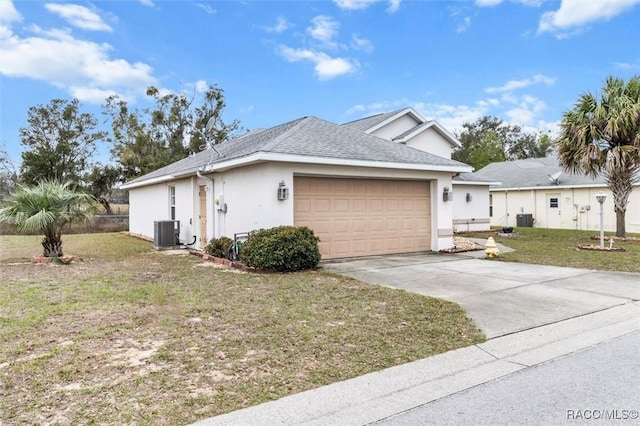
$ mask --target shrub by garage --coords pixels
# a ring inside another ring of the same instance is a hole
[[[223,237],[211,239],[207,245],[204,249],[205,252],[210,255],[221,258],[227,258],[230,249],[233,243],[233,241],[230,237]]]
[[[251,232],[240,253],[240,259],[247,266],[266,271],[289,272],[313,269],[317,267],[321,257],[318,245],[319,239],[312,230],[306,227],[281,226],[268,229],[262,229]]]

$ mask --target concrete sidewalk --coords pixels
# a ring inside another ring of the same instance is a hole
[[[516,372],[640,330],[640,274],[618,273],[483,260],[466,254],[446,254],[423,253],[404,255],[365,258],[323,263],[324,270],[349,276],[368,282],[441,298],[459,303],[490,339],[485,343],[460,349],[290,396],[274,401],[202,421],[199,425],[362,425],[378,421],[421,405]]]

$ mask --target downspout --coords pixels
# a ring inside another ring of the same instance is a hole
[[[211,182],[211,199],[214,200],[215,196],[214,190],[215,192],[214,178],[202,174],[200,170],[196,170],[197,177]],[[211,229],[213,230],[212,234],[212,238],[216,238],[217,234],[216,229],[217,220],[216,219],[215,210],[213,210],[211,216],[212,220],[212,224]],[[207,207],[207,215],[209,209]],[[210,204],[213,206],[213,203]]]

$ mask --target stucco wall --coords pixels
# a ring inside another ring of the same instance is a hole
[[[492,190],[493,198],[493,216],[491,220],[492,226],[506,226],[507,222],[506,214],[508,209],[508,226],[516,226],[516,215],[521,213],[532,214],[535,220],[534,227],[590,230],[599,230],[600,217],[599,212],[599,205],[595,197],[598,192],[603,191],[608,195],[604,205],[604,227],[606,231],[615,231],[616,225],[616,217],[613,205],[613,198],[609,190],[601,187],[577,188],[550,187],[541,189],[514,191]],[[627,232],[640,232],[640,187],[635,187],[630,197],[626,215],[626,226]],[[549,208],[549,197],[558,198],[557,215],[553,214],[554,210]]]
[[[487,186],[462,184],[453,184],[454,191],[453,206],[453,225],[454,231],[458,232],[482,230],[490,230],[489,205],[489,192]],[[470,200],[468,201],[467,194],[469,194]]]
[[[407,141],[406,145],[416,149],[431,153],[446,158],[451,158],[452,145],[436,130],[431,127]]]
[[[180,237],[181,241],[190,243],[194,234],[194,201],[193,193],[194,181],[191,177],[169,183],[163,183],[129,190],[130,218],[129,226],[130,232],[146,236],[150,238],[154,238],[154,221],[170,220],[169,191],[169,186],[175,186],[176,220],[180,220]]]
[[[227,207],[227,212],[215,211],[215,229],[211,229],[216,236],[226,236],[233,237],[234,233],[250,231],[256,229],[293,224],[293,175],[306,175],[340,177],[418,179],[431,181],[432,203],[431,245],[434,250],[452,247],[452,202],[443,202],[441,193],[445,185],[451,188],[450,174],[446,173],[378,169],[372,168],[358,168],[339,166],[308,165],[284,163],[270,163],[254,165],[212,175],[215,182],[214,199],[222,194]],[[282,180],[289,189],[289,200],[279,201],[276,196],[278,186]]]
[[[400,135],[416,126],[420,123],[414,119],[407,114],[405,114],[395,120],[372,133],[371,134],[375,136],[390,140]]]
[[[169,219],[169,184],[176,186],[176,219],[181,221],[181,240],[191,243],[193,236],[199,237],[199,185],[206,185],[207,227],[207,239],[225,236],[232,237],[236,233],[277,226],[293,224],[293,175],[306,175],[340,177],[415,179],[430,181],[432,209],[431,218],[432,250],[452,247],[452,228],[453,202],[443,202],[442,193],[445,187],[453,188],[450,173],[351,167],[281,163],[264,163],[206,175],[206,179],[194,177],[130,190],[130,231],[153,238],[153,221]],[[277,189],[282,180],[289,189],[289,199],[281,201],[277,199]],[[226,212],[218,207],[226,205]]]

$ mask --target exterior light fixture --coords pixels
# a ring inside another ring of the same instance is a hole
[[[470,202],[472,201],[472,197],[471,193],[466,193],[466,202]]]
[[[289,195],[289,189],[286,185],[283,179],[279,184],[277,191],[277,199],[282,201],[288,199]]]
[[[603,205],[607,197],[606,193],[605,193],[601,191],[596,194],[596,199],[600,205],[600,250],[604,249],[604,232],[603,215]]]
[[[453,194],[449,187],[444,187],[443,192],[443,201],[445,202],[454,200],[453,199]]]

